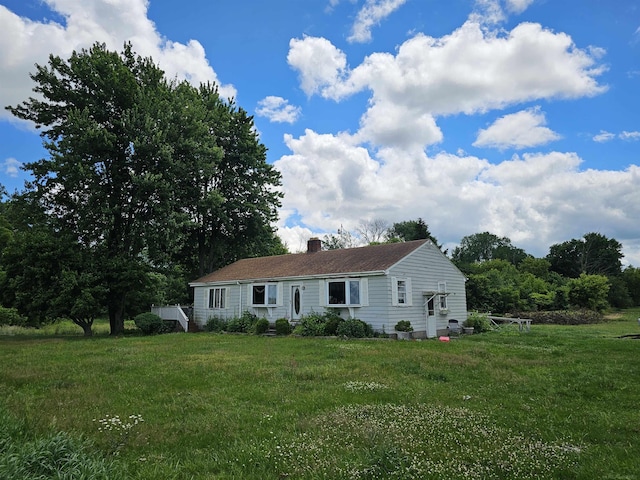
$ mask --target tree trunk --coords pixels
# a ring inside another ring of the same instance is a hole
[[[87,319],[81,319],[75,318],[71,320],[83,329],[84,335],[86,337],[92,337],[93,335],[92,329],[93,319],[85,320]]]
[[[110,329],[110,336],[118,336],[124,334],[124,314],[126,294],[122,294],[120,295],[116,295],[109,304],[108,311],[109,311]]]
[[[93,334],[92,329],[92,322],[90,323],[84,323],[80,325],[83,329],[85,338],[86,337],[92,337]]]

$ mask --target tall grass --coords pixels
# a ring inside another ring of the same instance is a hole
[[[46,324],[38,328],[4,325],[0,325],[0,336],[83,336],[84,332],[82,328],[68,319],[60,319],[52,323]],[[94,322],[92,329],[93,334],[99,336],[108,335],[110,331],[109,321],[104,319],[99,319]],[[139,331],[131,319],[125,322],[125,333],[138,333]]]
[[[354,341],[210,334],[174,334],[150,337],[54,337],[19,335],[0,337],[0,397],[9,411],[41,436],[60,431],[89,440],[109,456],[115,440],[95,421],[110,416],[142,415],[144,421],[129,432],[116,458],[129,479],[409,478],[635,478],[640,470],[640,409],[640,341],[619,336],[639,332],[640,309],[634,309],[606,323],[580,326],[533,326],[530,333],[520,333],[515,327],[445,342]]]
[[[40,479],[76,480],[81,479],[110,480],[125,479],[124,468],[95,450],[90,442],[63,432],[51,432],[35,436],[22,421],[0,407],[0,478],[17,480]]]

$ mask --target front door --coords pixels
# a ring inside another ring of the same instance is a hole
[[[301,316],[302,306],[302,288],[298,285],[293,285],[291,293],[291,320],[295,321],[299,320]]]
[[[426,338],[435,338],[437,335],[437,326],[435,312],[435,308],[434,295],[427,301],[426,308]]]

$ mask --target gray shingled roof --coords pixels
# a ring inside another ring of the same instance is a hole
[[[427,239],[407,242],[386,244],[354,248],[323,251],[312,253],[302,253],[243,259],[211,273],[192,282],[192,284],[247,280],[260,280],[297,277],[360,273],[384,271],[428,241]]]

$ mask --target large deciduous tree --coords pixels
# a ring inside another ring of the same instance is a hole
[[[429,239],[441,249],[442,247],[431,233],[428,226],[421,217],[416,220],[411,220],[394,223],[391,228],[388,229],[387,236],[388,241],[409,241],[423,239]]]
[[[33,173],[35,189],[47,210],[58,219],[63,230],[74,233],[80,243],[95,248],[99,257],[104,260],[102,266],[107,289],[106,299],[112,335],[123,333],[126,298],[132,287],[144,274],[146,267],[143,256],[146,247],[158,233],[162,232],[161,225],[170,214],[171,181],[167,173],[171,171],[171,147],[165,135],[168,119],[163,107],[170,97],[170,90],[163,73],[151,60],[137,57],[128,44],[121,54],[107,51],[105,45],[96,45],[88,51],[74,52],[68,61],[51,55],[47,66],[37,66],[32,78],[36,84],[34,91],[40,95],[8,109],[17,117],[35,122],[41,130],[49,157],[26,165]]]
[[[176,90],[177,107],[175,123],[178,127],[175,153],[181,169],[176,179],[180,195],[191,200],[182,205],[184,241],[180,245],[179,257],[198,268],[189,271],[195,275],[203,275],[243,257],[285,252],[271,226],[276,217],[276,210],[281,194],[275,187],[280,184],[280,173],[266,162],[266,148],[258,140],[251,117],[233,101],[226,102],[221,99],[215,86],[205,84],[196,90],[183,82]]]
[[[174,262],[180,263],[189,274],[202,273],[244,256],[260,253],[278,243],[271,227],[281,195],[277,190],[281,176],[266,162],[264,146],[260,144],[254,131],[252,118],[232,103],[221,101],[214,86],[193,87],[187,84],[167,81],[162,70],[149,58],[138,57],[128,43],[121,53],[108,51],[104,45],[96,44],[91,49],[73,53],[67,61],[51,55],[46,66],[37,65],[33,79],[37,96],[9,109],[18,118],[32,121],[40,128],[49,157],[26,165],[33,175],[32,191],[47,213],[56,219],[57,225],[97,259],[112,335],[122,334],[128,295],[144,287],[152,269],[171,269]],[[90,286],[95,276],[67,276],[63,279],[66,291],[81,298],[75,311],[85,314],[93,304],[85,292],[95,299],[100,291]]]
[[[507,237],[500,237],[489,232],[483,232],[463,237],[459,246],[454,249],[452,255],[452,260],[460,267],[465,268],[463,266],[486,261],[499,259],[505,260],[517,266],[523,260],[528,256],[525,251],[512,245],[511,240]]]
[[[594,232],[585,234],[582,239],[574,239],[558,244],[551,245],[547,259],[551,264],[551,270],[569,278],[578,278],[581,274],[613,276],[621,274],[622,265],[620,261],[623,257],[622,246],[617,240],[608,238],[604,235]]]

